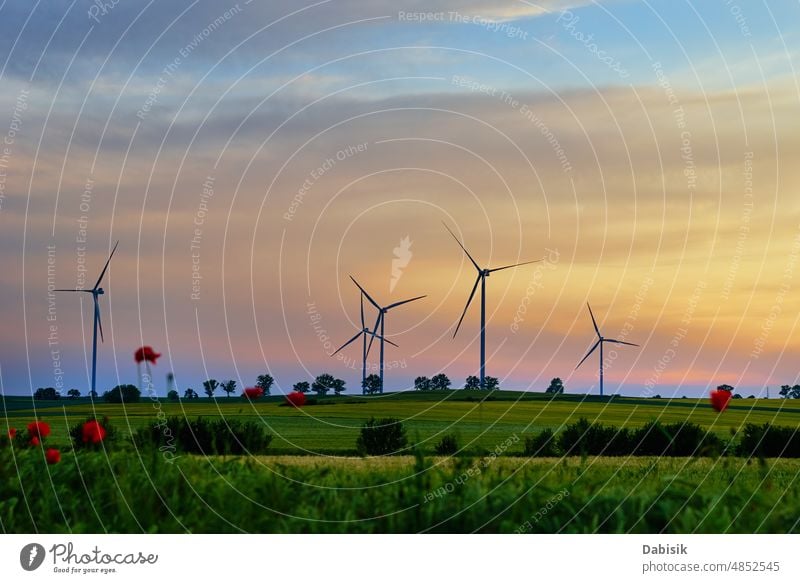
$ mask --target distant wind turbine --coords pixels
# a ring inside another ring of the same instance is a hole
[[[372,331],[366,326],[364,314],[364,292],[361,292],[360,311],[361,330],[354,336],[331,354],[332,357],[361,336],[363,341],[362,348],[362,392],[366,394],[366,389],[365,385],[368,349],[366,340],[368,336],[377,337],[383,341],[383,338]],[[398,345],[388,340],[385,341],[397,348]]]
[[[99,329],[101,341],[104,341],[99,302],[99,296],[105,294],[104,290],[100,285],[120,241],[117,241],[112,250],[110,255],[93,288],[89,290],[83,289],[59,289],[53,290],[59,292],[84,292],[92,294],[94,307],[93,326],[92,363],[91,394],[93,398],[96,394],[96,374],[97,352],[97,334]]]
[[[383,393],[384,383],[384,341],[388,342],[385,338],[385,315],[392,309],[400,306],[426,297],[425,295],[420,296],[392,303],[386,306],[380,306],[364,289],[355,279],[352,275],[350,278],[361,291],[363,295],[378,311],[378,315],[374,327],[372,331],[369,345],[367,349],[368,353],[374,339],[378,338],[380,342],[380,392]],[[380,334],[377,334],[377,330],[380,325]]]
[[[476,280],[464,309],[456,327],[453,338],[457,335],[458,331],[479,284],[481,285],[481,317],[480,340],[480,385],[481,389],[485,389],[485,356],[486,306],[486,279],[491,273],[538,262],[542,259],[513,264],[491,269],[485,268],[481,268],[469,253],[459,239],[447,225],[443,223],[445,227],[455,240],[470,260],[478,273]]]
[[[587,302],[587,305],[598,340],[576,367],[576,370],[599,346],[600,350],[599,372],[600,392],[600,396],[603,396],[604,382],[603,343],[607,342],[638,347],[639,345],[619,340],[604,338],[601,334],[589,304]]]

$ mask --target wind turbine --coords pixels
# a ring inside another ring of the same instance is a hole
[[[444,223],[445,227],[453,237],[472,263],[478,273],[476,280],[461,316],[453,336],[455,338],[479,284],[481,285],[481,318],[480,341],[480,385],[481,389],[485,389],[485,344],[486,316],[486,278],[492,273],[499,271],[542,261],[541,259],[514,264],[491,269],[487,268],[481,268],[449,227]]]
[[[354,336],[330,355],[333,356],[360,337],[363,337],[362,354],[362,392],[366,394],[366,389],[365,385],[368,349],[367,345],[366,336],[377,337],[383,341],[383,336],[379,336],[368,328],[365,323],[364,312],[364,294],[361,292],[360,311],[361,330]],[[388,340],[385,341],[397,348],[398,345]]]
[[[383,393],[384,369],[384,342],[389,342],[385,337],[385,315],[392,309],[400,306],[426,297],[426,295],[419,296],[393,303],[386,306],[380,306],[364,289],[355,279],[352,275],[350,278],[361,291],[363,295],[378,311],[378,315],[373,329],[370,334],[371,338],[367,351],[367,355],[374,339],[377,338],[380,340],[380,381],[381,385],[380,392]],[[380,326],[380,334],[377,334],[378,326]]]
[[[105,294],[104,290],[100,285],[120,241],[117,241],[113,248],[105,265],[93,288],[89,290],[83,289],[59,289],[53,290],[59,292],[83,292],[92,294],[94,307],[93,328],[92,364],[91,394],[93,398],[96,394],[96,373],[97,351],[97,334],[99,329],[101,341],[104,341],[99,304],[99,296]]]
[[[599,376],[600,386],[600,396],[603,396],[604,380],[603,351],[603,343],[607,342],[638,347],[639,345],[619,340],[604,338],[601,334],[590,306],[587,301],[587,305],[598,340],[576,367],[576,369],[600,346]]]

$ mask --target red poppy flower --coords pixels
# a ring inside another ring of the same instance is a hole
[[[8,435],[9,439],[14,439],[17,433],[17,432],[16,428],[13,428],[13,427],[8,430]]]
[[[51,430],[49,424],[45,422],[40,421],[30,422],[27,427],[29,434],[32,438],[35,437],[40,439],[44,439],[50,434]]]
[[[54,448],[48,448],[45,453],[45,457],[48,464],[52,465],[61,462],[61,454],[59,450]]]
[[[38,447],[40,444],[40,439],[37,437],[35,436],[31,438],[30,442],[31,446],[36,447]]]
[[[732,397],[732,392],[720,389],[711,391],[710,398],[711,405],[714,410],[718,412],[723,412],[727,407]]]
[[[156,364],[157,359],[162,355],[155,352],[151,346],[143,346],[136,350],[134,354],[134,358],[137,363],[140,363],[144,361],[148,361]]]
[[[264,392],[262,388],[258,387],[253,387],[249,388],[245,388],[244,391],[243,396],[248,399],[256,399],[262,397]]]
[[[286,396],[286,400],[288,404],[296,407],[300,407],[306,404],[306,396],[303,392],[295,391],[290,393]]]
[[[106,430],[96,419],[85,422],[82,428],[82,439],[83,443],[88,443],[97,444],[103,441],[106,436]]]

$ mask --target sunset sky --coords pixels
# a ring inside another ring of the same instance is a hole
[[[798,2],[572,1],[239,1],[112,2],[0,1],[0,319],[0,379],[4,394],[27,394],[40,385],[88,392],[91,349],[91,297],[60,293],[51,304],[47,288],[93,284],[115,240],[120,242],[100,298],[106,339],[99,352],[98,391],[138,379],[132,351],[146,343],[165,354],[155,368],[157,389],[164,394],[166,372],[174,371],[180,392],[211,377],[251,386],[257,374],[272,373],[278,393],[326,371],[347,380],[349,394],[360,393],[360,343],[349,346],[339,359],[329,354],[358,331],[359,298],[351,274],[382,304],[427,293],[427,297],[387,315],[387,362],[386,391],[408,389],[416,376],[446,372],[457,386],[478,369],[479,302],[475,299],[455,340],[452,335],[475,278],[475,270],[442,225],[450,225],[479,263],[489,268],[543,257],[546,261],[494,274],[487,281],[487,372],[509,389],[543,391],[553,376],[563,378],[568,392],[597,392],[597,358],[573,370],[595,339],[586,304],[590,302],[606,335],[642,345],[607,353],[606,391],[634,395],[702,395],[710,385],[733,384],[744,397],[798,382],[800,287],[800,37]]]

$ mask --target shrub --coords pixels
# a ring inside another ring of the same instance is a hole
[[[541,432],[533,436],[526,436],[524,446],[524,454],[527,456],[550,457],[558,456],[557,443],[554,432],[550,429],[546,429]]]
[[[180,417],[169,417],[162,422],[137,432],[134,438],[137,445],[164,448],[174,448],[182,452],[207,455],[244,454],[265,454],[273,436],[266,432],[263,425],[254,421],[245,421],[222,419],[209,420],[202,417],[191,419]]]
[[[672,456],[720,455],[724,449],[724,445],[718,436],[693,423],[676,423],[663,425],[656,421],[650,421],[632,434],[633,444],[632,455]]]
[[[558,448],[566,455],[599,455],[616,456],[629,454],[631,447],[631,435],[629,429],[612,427],[591,423],[586,418],[581,418],[575,423],[566,427],[560,434],[558,438]]]
[[[742,456],[795,458],[800,457],[800,435],[796,428],[775,426],[766,423],[762,425],[750,424],[745,425],[742,431],[742,436],[737,453]]]
[[[406,430],[398,419],[390,418],[378,420],[373,417],[362,426],[361,432],[356,442],[356,448],[361,455],[389,455],[401,451],[407,444]]]
[[[128,384],[115,386],[112,390],[104,392],[103,397],[104,400],[109,403],[129,403],[138,402],[140,397],[140,391],[136,386]]]
[[[446,456],[454,455],[459,449],[457,437],[453,434],[449,434],[442,437],[441,439],[434,447],[436,454]]]

